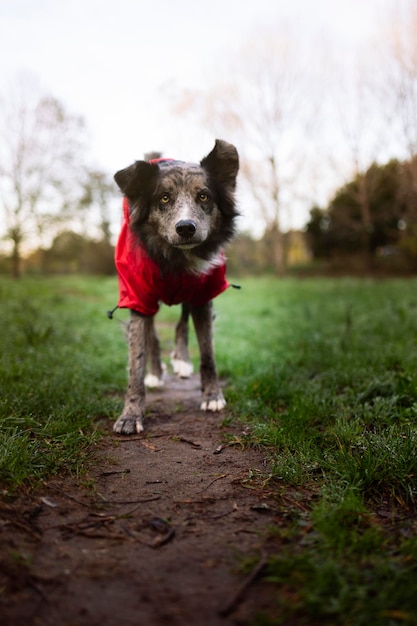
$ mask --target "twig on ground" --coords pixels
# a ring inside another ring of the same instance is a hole
[[[121,443],[128,443],[136,441],[142,441],[150,439],[165,437],[169,436],[169,434],[167,433],[163,433],[159,434],[149,434],[136,436],[128,435],[130,436],[122,435],[116,436],[116,441],[120,442]]]
[[[100,504],[118,505],[135,504],[137,504],[144,503],[160,499],[162,495],[155,495],[153,496],[152,496],[135,500],[120,501],[116,500],[107,500]]]
[[[175,529],[168,524],[166,521],[159,518],[155,518],[147,523],[147,527],[160,532],[154,539],[146,539],[136,532],[132,533],[130,529],[125,526],[124,527],[125,532],[135,541],[154,549],[162,547],[174,538],[175,534]]]
[[[43,531],[37,528],[24,523],[18,520],[14,519],[7,519],[4,525],[8,525],[16,527],[26,532],[33,538],[38,541],[40,540]]]
[[[233,508],[223,513],[212,516],[210,516],[206,519],[215,520],[224,517],[228,515],[237,511],[238,510],[238,506],[237,503],[234,503]]]
[[[85,507],[89,507],[91,506],[91,502],[85,502],[68,493],[67,494],[64,490],[54,486],[49,486],[49,487],[63,496]]]
[[[228,476],[228,474],[225,474],[221,475],[212,480],[202,491],[205,491],[209,489],[211,485],[215,483],[215,482],[224,478]]]
[[[182,442],[186,443],[190,445],[194,448],[197,449],[201,449],[201,444],[199,443],[181,436],[177,439],[181,442]]]
[[[150,443],[147,439],[144,439],[140,441],[141,445],[145,447],[153,452],[157,452],[161,451],[161,448],[158,448],[154,445]]]
[[[45,532],[56,528],[71,530],[75,532],[83,531],[87,528],[105,524],[110,522],[112,523],[117,520],[125,519],[138,510],[143,502],[147,502],[160,499],[161,496],[155,496],[153,497],[135,501],[115,502],[109,502],[106,504],[136,504],[138,505],[123,513],[116,515],[105,515],[93,512],[88,513],[87,517],[75,522],[56,524],[49,526],[43,530]],[[93,521],[89,518],[96,517],[99,519]]]
[[[217,501],[215,497],[209,496],[204,496],[200,498],[191,498],[180,500],[175,499],[171,501],[174,504],[184,504],[188,505],[199,504],[209,504]]]
[[[49,603],[49,600],[47,596],[39,584],[33,579],[29,579],[27,582],[28,586],[38,593],[44,603]]]
[[[175,534],[175,531],[172,527],[168,532],[160,536],[155,538],[152,542],[148,543],[150,547],[155,549],[161,547],[167,543],[173,538]]]
[[[247,589],[258,577],[266,566],[267,564],[267,555],[263,552],[260,559],[254,568],[246,578],[236,592],[232,598],[223,608],[219,610],[219,616],[226,617],[232,613],[238,606],[242,600],[245,593]]]

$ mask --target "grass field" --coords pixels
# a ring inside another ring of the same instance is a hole
[[[279,616],[273,620],[260,616],[257,625],[288,624],[321,624],[366,625],[417,624],[416,596],[417,581],[417,280],[395,280],[383,281],[340,279],[281,280],[261,278],[242,280],[242,291],[230,290],[216,301],[216,349],[220,374],[227,379],[228,420],[243,420],[245,434],[236,444],[265,447],[271,461],[271,473],[262,478],[274,498],[277,522],[271,523],[270,554],[266,577],[277,589]],[[109,321],[105,311],[116,304],[115,279],[67,278],[14,281],[0,281],[0,307],[2,326],[0,338],[0,480],[3,490],[33,487],[51,475],[69,472],[82,475],[98,437],[94,427],[97,418],[117,415],[126,379],[126,344],[117,320]],[[163,308],[160,316],[163,347],[169,353],[173,331],[162,322],[176,320],[178,309]],[[117,313],[119,320],[127,319],[126,311]],[[192,336],[192,351],[196,358],[195,340]]]

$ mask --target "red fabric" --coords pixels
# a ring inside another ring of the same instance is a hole
[[[226,279],[226,263],[212,269],[208,274],[196,275],[184,272],[162,275],[159,267],[147,254],[140,243],[136,241],[129,228],[129,206],[126,197],[123,202],[123,219],[122,226],[115,252],[115,260],[119,281],[119,307],[132,309],[144,315],[153,315],[157,313],[160,302],[170,305],[185,303],[189,303],[193,306],[201,306],[227,289],[230,285]]]

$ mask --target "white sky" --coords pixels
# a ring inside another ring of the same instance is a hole
[[[347,54],[374,36],[380,24],[380,17],[397,0],[209,0],[205,2],[189,0],[0,0],[0,88],[1,92],[20,70],[28,70],[38,77],[45,90],[61,100],[69,111],[83,116],[91,133],[91,148],[94,164],[112,173],[141,157],[145,151],[159,149],[167,155],[198,161],[211,147],[213,139],[203,128],[187,132],[187,126],[169,116],[169,103],[165,103],[160,86],[167,85],[182,88],[204,85],[207,76],[213,76],[234,52],[261,33],[263,27],[282,29],[286,23],[301,41],[311,38],[335,40],[340,54]]]

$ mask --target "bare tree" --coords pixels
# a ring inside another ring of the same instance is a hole
[[[286,36],[265,34],[252,41],[250,47],[240,52],[237,60],[228,64],[224,69],[226,75],[223,80],[217,75],[217,84],[207,93],[186,92],[175,110],[181,115],[190,111],[204,112],[204,121],[217,135],[221,133],[238,146],[242,164],[241,171],[247,192],[252,198],[253,218],[262,224],[262,229],[271,243],[270,250],[271,260],[278,274],[284,274],[286,267],[286,257],[283,232],[284,213],[288,216],[297,193],[301,170],[305,167],[306,137],[315,112],[314,98],[307,96],[306,65]]]
[[[393,94],[393,128],[396,135],[396,139],[400,144],[406,157],[405,173],[408,178],[406,188],[410,191],[405,199],[406,213],[403,223],[404,237],[409,237],[413,231],[412,237],[416,238],[415,224],[417,219],[415,211],[415,198],[417,194],[417,7],[414,2],[407,0],[399,4],[391,22],[392,27],[390,31],[391,36],[388,40],[388,56],[386,65],[387,82]]]
[[[390,36],[387,42],[387,51],[385,71],[385,78],[394,95],[395,119],[395,131],[401,134],[401,138],[408,157],[412,158],[417,155],[417,7],[414,2],[408,0],[399,4],[393,14],[391,22]]]
[[[32,77],[25,75],[10,87],[0,100],[0,209],[3,213],[4,239],[10,241],[12,246],[12,275],[19,278],[21,272],[21,258],[23,246],[43,246],[46,238],[53,234],[58,224],[70,219],[81,190],[78,183],[83,162],[85,133],[83,120],[79,117],[68,114],[61,103],[52,96],[43,92]]]
[[[346,62],[342,72],[335,73],[330,94],[335,110],[335,127],[331,135],[333,139],[332,145],[328,148],[331,155],[330,160],[335,171],[339,170],[338,178],[356,181],[355,201],[360,212],[360,218],[352,224],[362,245],[368,267],[372,264],[371,244],[373,229],[370,202],[373,190],[371,186],[376,181],[367,174],[369,167],[383,156],[387,143],[388,113],[382,105],[378,81],[379,76],[374,65],[375,57],[365,50],[361,50],[360,57],[351,60],[351,64]]]
[[[94,209],[98,216],[98,223],[99,237],[102,242],[110,245],[111,241],[111,218],[110,214],[111,208],[111,202],[118,194],[114,182],[107,173],[97,169],[93,169],[87,168],[84,174],[82,182],[82,186],[83,194],[80,199],[79,204],[82,213],[87,213],[87,218],[90,222],[91,212]]]

